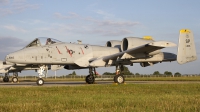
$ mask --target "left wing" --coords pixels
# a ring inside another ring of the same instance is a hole
[[[143,45],[130,49],[129,49],[125,51],[121,52],[111,55],[102,57],[95,60],[90,63],[89,65],[94,67],[95,66],[105,66],[106,62],[108,62],[110,60],[116,60],[119,56],[121,59],[125,59],[126,55],[132,55],[141,53],[146,54],[148,54],[157,50],[167,47],[172,47],[176,46],[176,44],[171,42],[163,41],[156,41],[158,42],[153,42]]]
[[[0,61],[0,73],[7,73],[9,69],[15,65],[16,64],[4,64],[4,62],[2,61]]]

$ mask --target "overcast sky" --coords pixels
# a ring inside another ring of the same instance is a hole
[[[199,60],[200,50],[200,0],[194,0],[190,1],[186,0],[167,0],[163,1],[153,0],[84,0],[13,0],[0,0],[0,59],[4,60],[6,54],[20,49],[37,37],[49,37],[66,42],[77,42],[77,40],[81,40],[85,43],[89,44],[104,45],[109,40],[121,40],[125,37],[129,36],[142,37],[148,35],[152,36],[156,40],[167,40],[178,44],[179,30],[185,28],[192,30],[194,34],[198,58]],[[177,62],[156,64],[156,65],[144,68],[137,64],[129,68],[131,72],[135,73],[137,72],[143,74],[150,74],[155,71],[159,71],[162,73],[165,71],[179,72],[183,74],[200,74],[200,62],[198,59],[197,61],[182,65],[177,64]],[[107,71],[110,72],[114,72],[114,67],[109,68],[98,68],[97,70],[100,74]],[[178,52],[176,47],[172,48],[162,49],[165,51],[174,53]],[[61,70],[57,72],[60,75],[71,73],[73,71]],[[88,74],[88,70],[77,70],[76,74]],[[22,75],[29,73],[32,74],[37,74],[34,72],[21,72]]]

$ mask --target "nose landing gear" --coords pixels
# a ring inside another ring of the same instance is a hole
[[[44,80],[41,78],[44,77],[47,75],[48,67],[45,65],[43,65],[39,67],[38,73],[39,77],[37,81],[36,80],[36,84],[39,86],[42,86],[44,84]]]
[[[38,86],[42,86],[44,84],[44,80],[41,78],[39,78],[36,82]]]
[[[9,82],[9,74],[7,73],[5,73],[5,77],[3,78],[3,82]]]

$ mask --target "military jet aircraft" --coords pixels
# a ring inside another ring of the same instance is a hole
[[[39,85],[43,85],[44,81],[42,78],[49,65],[63,65],[65,69],[85,69],[85,68],[89,69],[89,74],[85,79],[88,84],[92,84],[95,82],[95,78],[96,72],[95,68],[99,67],[103,67],[116,66],[116,74],[114,77],[114,83],[125,83],[125,79],[123,75],[123,65],[133,65],[133,63],[139,63],[143,67],[151,66],[160,62],[169,62],[177,60],[179,64],[182,64],[196,60],[197,58],[193,36],[193,34],[190,30],[186,29],[182,29],[180,32],[178,50],[178,55],[171,53],[165,52],[161,52],[161,49],[168,47],[173,47],[177,45],[171,42],[165,41],[155,41],[149,36],[143,38],[133,37],[126,37],[121,41],[117,40],[113,40],[107,41],[106,46],[100,46],[84,44],[68,43],[63,42],[50,38],[37,38],[21,50],[15,52],[7,55],[4,63],[7,67],[3,68],[9,70],[9,68],[19,66],[26,66],[39,68],[38,71],[39,77],[36,83]]]
[[[8,63],[7,61],[7,63],[2,61],[0,61],[0,71],[1,75],[3,72],[5,75],[4,79],[3,77],[3,82],[9,82],[9,73],[13,73],[12,82],[16,83],[17,81],[18,83],[18,72],[21,72],[23,70],[33,70],[38,69],[38,66],[36,65],[17,65],[17,66],[12,63]]]
[[[13,65],[13,63],[11,63],[0,61],[0,74],[5,74],[5,77],[3,78],[3,82],[9,82],[9,73],[13,73],[12,82],[15,83],[19,82],[18,79],[18,72],[20,72],[26,70],[34,70],[38,72],[41,72],[37,69],[39,69],[38,65],[33,65],[29,64],[25,65],[23,64]],[[63,68],[63,65],[48,65],[43,74],[45,76],[47,76],[48,71],[46,70],[54,70],[52,71],[58,70]]]

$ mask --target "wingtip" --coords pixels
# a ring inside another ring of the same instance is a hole
[[[149,45],[154,46],[167,47],[173,47],[178,46],[176,44],[172,42],[162,41],[159,41],[155,42],[149,43]]]

